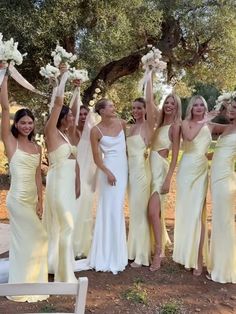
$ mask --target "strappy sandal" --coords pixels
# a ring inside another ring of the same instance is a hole
[[[153,272],[159,270],[161,266],[162,257],[160,255],[156,254],[154,257],[150,267],[149,270]]]

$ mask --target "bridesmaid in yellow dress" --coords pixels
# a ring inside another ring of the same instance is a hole
[[[208,269],[209,274],[209,279],[222,283],[236,283],[236,239],[235,216],[236,181],[236,176],[234,168],[236,157],[236,98],[229,107],[228,110],[228,115],[231,120],[232,118],[232,124],[228,125],[217,142],[211,166],[211,181],[212,203],[212,227],[210,247],[210,255]]]
[[[80,188],[79,167],[76,161],[76,147],[71,145],[66,133],[68,128],[74,123],[74,118],[70,109],[63,105],[63,97],[56,97],[55,103],[45,128],[46,141],[50,165],[47,178],[45,209],[45,222],[47,227],[49,238],[49,270],[55,274],[54,281],[76,282],[77,280],[74,274],[73,234],[74,228],[74,222],[76,218],[77,211],[76,206],[76,199],[80,194]]]
[[[150,195],[150,181],[151,177],[149,161],[147,150],[149,144],[153,133],[152,122],[152,112],[151,108],[146,108],[146,104],[144,98],[138,98],[133,101],[132,110],[133,116],[135,120],[135,124],[130,127],[129,134],[127,138],[128,161],[129,171],[128,193],[130,212],[128,242],[128,258],[135,261],[131,263],[131,267],[135,267],[148,266],[150,262],[151,248],[150,237],[150,233],[147,213],[148,203]],[[145,120],[145,113],[147,116],[147,120]]]
[[[2,112],[1,133],[9,163],[9,167],[11,176],[11,184],[7,199],[7,206],[9,211],[11,232],[10,237],[9,264],[9,283],[27,283],[48,282],[47,253],[47,235],[40,220],[42,213],[42,197],[41,164],[41,150],[39,146],[33,142],[34,128],[34,117],[30,110],[26,109],[20,109],[15,113],[14,122],[10,129],[10,118],[7,85],[7,76],[5,76],[1,88],[1,100]],[[35,296],[25,296],[7,297],[11,300],[19,302],[35,302],[47,299],[49,297],[37,295]]]
[[[165,211],[164,204],[165,196],[169,191],[172,176],[177,162],[179,149],[180,137],[181,106],[181,102],[178,96],[174,94],[170,94],[165,98],[163,106],[161,110],[157,111],[154,105],[152,86],[152,82],[150,79],[147,84],[147,106],[151,106],[155,109],[157,126],[152,141],[150,158],[152,178],[151,185],[151,196],[149,202],[149,220],[152,227],[155,242],[154,247],[154,255],[150,269],[151,271],[155,271],[159,269],[161,265],[161,260],[165,253],[165,247],[168,242],[170,242],[167,232],[165,222]],[[172,151],[171,163],[169,165],[168,158],[170,151]]]
[[[176,207],[174,237],[174,244],[173,259],[178,263],[184,265],[186,269],[193,269],[194,276],[198,276],[202,274],[203,260],[206,264],[208,256],[206,220],[206,197],[208,182],[208,161],[206,156],[211,140],[211,132],[217,132],[218,125],[213,123],[207,123],[206,117],[208,110],[206,100],[201,96],[197,95],[192,97],[186,111],[186,117],[182,124],[183,148],[183,154],[179,166],[177,176]]]

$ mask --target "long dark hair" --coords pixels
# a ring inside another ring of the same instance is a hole
[[[19,132],[15,125],[19,120],[25,116],[29,116],[33,121],[34,123],[35,119],[33,114],[29,109],[25,108],[22,108],[15,113],[13,123],[11,127],[11,131],[14,137],[17,138],[18,138]],[[28,136],[28,139],[31,141],[34,135],[34,128]]]
[[[67,106],[63,105],[59,116],[58,118],[57,125],[56,124],[57,128],[60,128],[61,124],[61,120],[69,113],[70,108]]]

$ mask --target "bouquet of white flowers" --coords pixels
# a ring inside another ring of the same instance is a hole
[[[161,72],[165,69],[167,65],[166,62],[160,60],[162,57],[162,52],[158,49],[154,47],[152,47],[150,51],[145,55],[142,57],[141,61],[143,65],[143,69],[146,70],[153,70],[157,72]]]
[[[13,65],[17,64],[18,65],[22,64],[23,60],[23,57],[27,54],[21,54],[18,49],[18,43],[16,42],[14,42],[13,38],[7,41],[3,41],[3,37],[1,32],[0,35],[0,61],[4,61],[9,63]]]
[[[56,79],[58,78],[60,74],[60,70],[56,67],[53,66],[49,64],[48,63],[45,67],[41,67],[40,71],[39,73],[44,77],[50,79]]]
[[[216,105],[214,107],[215,110],[219,110],[223,107],[222,106],[228,107],[226,106],[230,105],[233,99],[236,98],[236,92],[234,91],[235,92],[230,92],[224,93],[218,97],[216,101]]]
[[[88,73],[86,69],[81,69],[81,70],[73,68],[70,68],[69,71],[69,77],[68,77],[70,81],[79,80],[83,83],[84,82],[88,81],[89,80],[88,75]]]
[[[68,53],[65,49],[58,44],[57,44],[56,48],[51,54],[54,60],[54,64],[57,68],[62,63],[68,66],[70,64],[74,62],[77,58],[77,56],[72,54],[73,53]]]

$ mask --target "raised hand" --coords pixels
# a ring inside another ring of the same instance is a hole
[[[203,119],[203,120],[197,122],[200,123],[207,123],[209,122],[213,119],[218,115],[219,115],[219,111],[215,110],[213,110],[205,114],[204,118]]]

